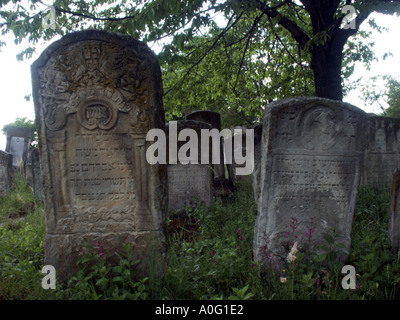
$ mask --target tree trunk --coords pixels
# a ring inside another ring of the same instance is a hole
[[[343,100],[342,81],[341,83],[342,52],[343,48],[335,48],[329,40],[325,45],[317,46],[312,50],[311,65],[314,75],[316,96],[341,101]]]

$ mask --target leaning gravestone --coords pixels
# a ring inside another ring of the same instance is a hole
[[[317,252],[320,245],[326,244],[323,234],[335,230],[340,236],[340,240],[349,251],[351,242],[350,235],[357,193],[361,174],[364,148],[365,113],[356,107],[341,102],[317,98],[289,98],[269,104],[264,112],[260,168],[260,187],[258,201],[258,213],[255,226],[254,247],[255,259],[270,265],[280,267],[284,264],[292,247],[297,241],[297,246],[309,252]],[[344,255],[340,259],[344,260],[348,257]]]
[[[29,128],[11,127],[7,127],[7,135],[6,152],[10,153],[13,157],[13,161],[12,165],[14,169],[18,168],[22,165],[26,164],[29,148],[31,141],[32,130]]]
[[[189,163],[185,164],[181,163],[177,157],[178,153],[174,155],[168,153],[169,164],[168,165],[168,204],[170,214],[183,214],[186,208],[197,207],[198,203],[202,203],[206,206],[211,206],[213,197],[213,172],[211,164],[201,164],[201,152],[197,152],[197,163]],[[170,139],[177,139],[180,133],[187,129],[192,129],[198,138],[196,146],[198,151],[201,151],[201,130],[204,129],[208,131],[212,128],[211,124],[205,122],[189,120],[182,120],[180,121],[172,121],[167,124],[167,128],[168,142]],[[175,140],[177,143],[177,152],[188,142]],[[209,159],[211,159],[211,146],[209,146]],[[174,137],[171,135],[177,135]]]
[[[146,133],[153,128],[165,129],[162,99],[162,87],[160,67],[154,54],[144,44],[127,36],[103,31],[88,30],[67,35],[47,48],[32,66],[33,93],[38,130],[45,199],[46,223],[46,234],[44,242],[45,264],[53,265],[58,272],[74,271],[76,259],[82,252],[81,245],[86,239],[90,245],[101,243],[108,261],[113,262],[118,258],[116,254],[126,244],[133,246],[136,258],[141,261],[141,270],[149,272],[149,259],[156,259],[154,265],[161,268],[165,251],[164,221],[167,203],[166,176],[166,165],[149,165],[146,160]]]
[[[391,187],[392,177],[396,169],[400,168],[400,119],[395,118],[383,117],[372,115],[368,115],[368,143],[365,154],[364,167],[362,178],[362,184],[371,185],[375,187]]]
[[[6,196],[11,186],[12,168],[12,155],[4,151],[0,150],[0,197],[2,197]]]

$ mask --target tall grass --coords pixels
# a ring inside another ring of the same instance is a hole
[[[391,252],[387,237],[388,223],[389,191],[383,189],[379,190],[365,186],[360,188],[352,231],[352,245],[348,264],[353,265],[357,273],[355,290],[344,290],[341,283],[344,276],[341,272],[343,264],[334,259],[336,246],[335,237],[325,238],[333,257],[327,265],[320,256],[314,255],[311,261],[303,262],[303,252],[294,252],[296,260],[279,273],[266,274],[252,256],[254,225],[257,212],[251,185],[248,181],[241,184],[234,199],[216,199],[211,207],[188,210],[186,220],[176,220],[169,218],[168,253],[168,266],[163,280],[140,276],[136,271],[131,247],[120,253],[120,262],[116,265],[108,265],[103,258],[101,243],[96,244],[78,262],[78,272],[64,283],[58,282],[56,290],[45,290],[41,288],[43,260],[43,240],[45,232],[43,205],[33,198],[32,187],[19,176],[7,198],[0,200],[0,215],[4,217],[23,217],[18,223],[7,222],[0,227],[0,299],[286,299],[399,299],[400,266],[398,254]]]

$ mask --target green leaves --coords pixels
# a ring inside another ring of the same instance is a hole
[[[107,263],[104,257],[99,255],[95,248],[85,241],[82,245],[88,252],[80,257],[77,261],[78,271],[76,275],[69,280],[67,288],[66,288],[58,294],[64,299],[66,298],[75,299],[122,299],[146,299],[148,296],[148,277],[137,277],[136,267],[139,261],[133,258],[134,252],[129,246],[125,246],[123,251],[119,253],[120,260],[118,264]]]
[[[236,294],[234,295],[229,296],[228,300],[250,300],[254,295],[253,293],[249,292],[247,292],[249,288],[249,286],[247,285],[241,289],[236,288],[232,288],[232,291]]]

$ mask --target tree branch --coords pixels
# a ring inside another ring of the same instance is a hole
[[[248,37],[245,46],[242,58],[240,61],[240,63],[237,75],[233,89],[234,90],[235,90],[238,80],[244,61],[246,53],[252,37],[257,26],[262,17],[263,17],[264,13],[262,12],[254,21],[252,26],[250,30],[247,34],[248,34]]]
[[[174,89],[183,82],[193,69],[203,61],[204,59],[211,51],[216,45],[221,38],[225,35],[227,31],[231,29],[241,18],[243,14],[243,12],[240,13],[240,14],[235,20],[232,24],[230,24],[235,14],[232,15],[223,31],[219,33],[217,37],[214,41],[212,45],[207,49],[205,53],[203,53],[199,59],[189,68],[183,76],[181,80],[174,86],[166,91],[163,95],[164,96]]]
[[[274,7],[268,7],[263,1],[257,0],[256,1],[258,5],[258,9],[260,10],[270,18],[279,18],[279,22],[278,20],[277,23],[289,31],[293,38],[304,48],[307,42],[310,40],[308,35],[296,24],[289,19],[278,12],[277,8],[282,6],[290,2],[287,0],[282,3],[278,6]]]

